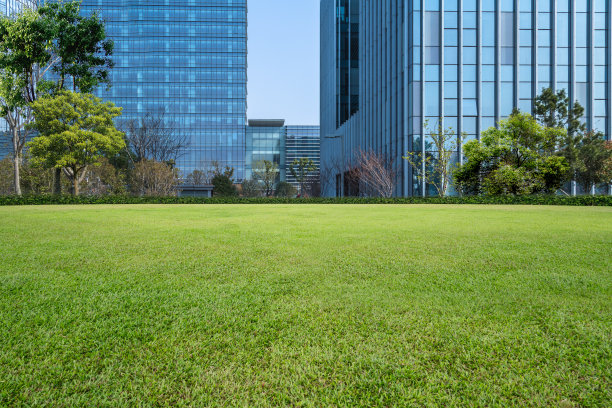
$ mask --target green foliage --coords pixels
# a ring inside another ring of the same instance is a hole
[[[0,406],[5,407],[322,407],[492,407],[609,407],[612,311],[610,256],[612,208],[377,206],[276,206],[91,206],[64,208],[0,208]]]
[[[88,172],[87,176],[84,181],[84,185],[81,189],[83,194],[94,195],[123,195],[127,193],[126,176],[127,174],[125,170],[116,167],[106,158],[102,158],[94,166],[90,166]]]
[[[0,206],[43,205],[74,205],[97,204],[111,205],[162,204],[168,205],[179,204],[197,204],[201,205],[238,204],[258,205],[265,204],[322,205],[347,205],[421,205],[425,204],[434,205],[538,205],[559,206],[612,206],[612,196],[579,196],[575,197],[551,195],[507,196],[483,196],[441,197],[379,198],[346,197],[342,198],[293,198],[294,194],[287,197],[278,196],[271,198],[262,197],[256,198],[220,197],[205,198],[166,196],[62,196],[50,195],[0,196]]]
[[[501,165],[501,166],[492,171],[483,181],[483,193],[491,195],[527,195],[532,193],[535,187],[534,185],[534,181],[530,179],[529,175],[525,168],[518,168],[508,165]]]
[[[458,190],[465,194],[508,194],[519,195],[548,192],[555,192],[566,178],[569,168],[567,161],[560,157],[553,157],[560,142],[566,134],[565,130],[557,128],[548,128],[541,125],[529,114],[516,113],[499,123],[499,128],[490,128],[482,134],[480,142],[472,141],[466,143],[464,150],[467,161],[455,174],[455,180]]]
[[[534,113],[537,120],[544,126],[550,128],[561,128],[567,130],[567,134],[571,136],[580,133],[586,133],[586,125],[581,120],[584,114],[584,109],[577,100],[570,108],[570,100],[564,88],[556,93],[550,88],[546,88],[534,99]]]
[[[22,162],[21,169],[21,180],[23,189],[26,194],[48,194],[52,192],[53,183],[54,179],[52,170],[39,166],[33,165],[30,159]]]
[[[276,197],[280,197],[289,198],[294,197],[296,196],[297,192],[296,188],[291,184],[287,182],[280,182],[277,187],[276,192]]]
[[[567,179],[567,177],[570,171],[570,167],[566,158],[559,156],[547,156],[540,159],[537,164],[537,174],[542,184],[541,189],[544,193],[554,194]]]
[[[307,195],[307,191],[305,185],[308,181],[312,173],[316,171],[316,166],[312,159],[308,158],[300,158],[293,161],[290,166],[290,171],[292,175],[296,180],[299,184],[300,188],[300,195],[304,197]]]
[[[214,185],[213,192],[214,196],[219,197],[234,197],[238,195],[237,190],[233,183],[232,179],[226,174],[218,174],[213,177],[212,181],[213,187]]]
[[[20,166],[21,178],[21,185],[23,193],[33,195],[48,194],[52,192],[53,175],[52,171],[41,167],[32,165],[29,160],[24,160]],[[6,158],[0,161],[0,195],[9,195],[15,193],[13,171],[13,162],[10,158]]]
[[[111,67],[112,42],[105,39],[104,25],[97,15],[81,16],[79,1],[46,2],[33,10],[26,8],[20,14],[0,17],[0,114],[6,121],[10,130],[8,134],[12,141],[13,156],[17,162],[21,161],[25,144],[28,137],[33,116],[30,104],[47,92],[56,92],[62,89],[67,76],[71,76],[74,90],[91,91],[100,83],[108,81],[108,71]],[[20,170],[19,166],[14,167],[17,194],[21,193]],[[60,80],[56,86],[44,77],[52,72],[58,73]]]
[[[227,166],[223,167],[218,161],[213,161],[211,167],[210,173],[214,176],[223,176],[227,178],[231,181],[233,182],[233,178],[234,176],[235,170],[233,167]]]
[[[13,177],[13,162],[9,157],[0,160],[0,195],[10,195],[15,193]]]
[[[253,179],[261,183],[263,192],[266,197],[271,197],[274,193],[274,189],[275,185],[280,177],[280,174],[278,166],[276,163],[266,160],[260,160],[253,164],[252,172],[253,174]]]
[[[610,183],[612,180],[612,170],[609,165],[612,160],[612,151],[609,147],[609,143],[605,141],[604,135],[598,132],[589,132],[583,136],[578,147],[577,154],[577,159],[576,180],[584,186],[586,191],[589,192],[598,184],[603,183]]]
[[[248,198],[257,197],[261,196],[262,188],[259,182],[255,180],[247,180],[242,183],[242,196]]]
[[[38,11],[44,20],[50,23],[53,30],[53,52],[58,61],[51,70],[60,78],[54,88],[56,92],[65,89],[67,78],[71,79],[73,90],[85,93],[90,93],[100,84],[109,82],[109,71],[114,65],[111,58],[114,46],[113,41],[106,38],[105,25],[97,13],[87,16],[81,13],[81,3],[77,1],[69,1],[65,2],[46,2]]]
[[[33,101],[38,97],[36,88],[44,70],[48,69],[53,57],[53,50],[50,45],[54,37],[55,29],[53,22],[41,17],[38,11],[26,9],[15,17],[0,16],[0,72],[2,73],[3,115],[16,106],[22,106]]]
[[[92,95],[75,93],[70,91],[62,91],[57,96],[41,98],[32,104],[35,120],[32,126],[41,134],[28,144],[34,163],[50,168],[61,168],[66,170],[66,174],[73,183],[75,195],[78,195],[79,185],[83,178],[88,166],[96,163],[103,157],[112,157],[125,147],[124,135],[114,127],[113,119],[121,115],[121,108],[116,107],[110,102],[103,103],[100,99]]]

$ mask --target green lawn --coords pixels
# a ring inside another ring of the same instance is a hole
[[[150,206],[0,207],[0,406],[266,406],[461,407],[490,406],[612,407],[612,208],[445,206],[314,206]]]

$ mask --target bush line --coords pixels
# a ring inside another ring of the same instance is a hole
[[[78,196],[33,195],[31,196],[0,196],[0,206],[53,205],[94,205],[125,204],[129,205],[144,204],[238,204],[471,204],[494,205],[541,205],[564,206],[612,206],[612,196],[579,196],[575,197],[542,195],[528,196],[493,196],[437,197],[424,198],[420,197],[402,198],[359,198],[355,197],[337,198],[247,198],[224,197],[204,198],[182,197],[144,197],[122,196]]]

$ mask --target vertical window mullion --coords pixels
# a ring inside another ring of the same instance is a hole
[[[495,121],[496,127],[500,120],[500,107],[501,99],[500,101],[501,79],[501,0],[496,0],[495,18],[496,28],[496,38],[495,45],[496,49],[495,74]]]
[[[587,9],[588,13],[588,75],[588,94],[587,98],[588,102],[588,129],[593,131],[594,119],[594,65],[593,61],[594,49],[594,4],[593,0],[588,0],[589,4]]]
[[[519,18],[520,14],[520,1],[524,1],[526,2],[532,0],[514,0],[514,42],[514,48],[513,52],[514,56],[514,75],[513,79],[514,83],[514,106],[517,107],[519,106],[519,63],[520,37],[519,39],[520,28],[519,24],[520,20]]]
[[[538,71],[538,16],[539,9],[538,5],[539,1],[537,0],[533,0],[532,15],[532,82],[532,115],[535,108],[533,101],[535,97],[539,92],[539,88],[538,84],[539,80]]]

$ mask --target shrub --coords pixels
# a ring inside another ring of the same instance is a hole
[[[303,199],[278,197],[272,198],[256,198],[220,197],[206,198],[184,197],[168,197],[106,196],[81,196],[77,197],[69,196],[40,195],[20,196],[0,196],[0,206],[17,205],[58,205],[103,204],[251,204],[352,204],[356,205],[363,204],[397,204],[401,205],[418,204],[449,204],[453,205],[464,204],[507,205],[544,205],[567,206],[612,206],[612,196],[579,196],[575,197],[548,195],[511,196],[477,196],[455,197],[438,197],[424,198],[420,197],[402,198],[362,198],[356,197],[334,198],[313,198]]]
[[[482,186],[485,194],[494,195],[526,195],[532,193],[534,190],[534,185],[527,172],[524,168],[517,168],[507,165],[503,165],[489,174],[489,176],[483,180]]]
[[[245,197],[251,198],[253,197],[257,197],[261,196],[262,190],[260,183],[254,180],[247,180],[242,183],[242,196]]]
[[[236,197],[238,194],[236,188],[228,175],[222,174],[218,174],[213,177],[212,182],[214,187],[213,192],[214,196],[219,197]]]
[[[277,187],[276,192],[276,197],[283,197],[287,198],[290,197],[294,197],[297,193],[297,191],[295,187],[291,184],[287,182],[280,182]]]
[[[133,193],[138,196],[167,196],[176,195],[176,190],[179,184],[179,176],[178,171],[165,163],[145,159],[135,164],[130,179],[130,188]]]

